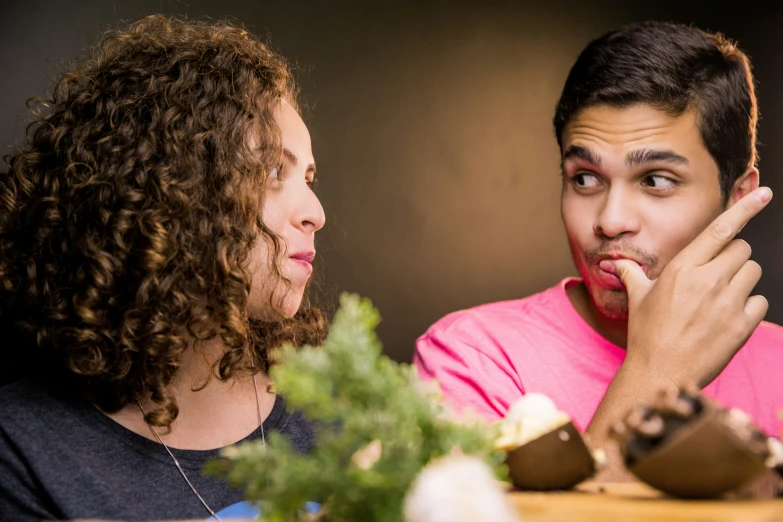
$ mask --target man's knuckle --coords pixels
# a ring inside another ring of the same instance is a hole
[[[733,237],[734,232],[732,227],[727,222],[721,221],[714,224],[710,229],[710,235],[715,239],[721,242],[725,242]]]

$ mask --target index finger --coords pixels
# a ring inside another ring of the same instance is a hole
[[[760,187],[745,196],[715,219],[696,239],[680,252],[677,257],[687,265],[699,266],[707,263],[720,253],[733,239],[740,230],[769,203],[772,197],[772,191],[767,187]]]

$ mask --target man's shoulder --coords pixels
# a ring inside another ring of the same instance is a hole
[[[548,328],[546,319],[551,319],[557,312],[558,305],[565,294],[561,284],[523,298],[488,303],[450,313],[434,323],[420,338],[421,340],[433,337],[444,338],[457,337],[470,344],[470,340],[476,336],[494,335],[501,331],[540,329]]]
[[[762,321],[745,344],[738,354],[738,361],[761,374],[767,374],[776,375],[783,366],[783,327],[773,323]]]
[[[766,321],[762,321],[757,328],[756,332],[760,332],[759,331],[765,335],[769,335],[783,340],[783,326],[770,322]]]
[[[751,347],[755,349],[775,349],[779,355],[783,357],[783,327],[774,323],[762,321],[756,329],[746,344],[746,348]]]

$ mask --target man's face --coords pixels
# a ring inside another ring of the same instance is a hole
[[[563,182],[561,212],[575,263],[598,311],[610,319],[627,319],[627,297],[623,284],[616,276],[599,268],[599,262],[606,259],[626,258],[637,262],[651,278],[656,278],[668,262],[724,210],[716,163],[703,144],[694,114],[689,111],[675,118],[644,103],[622,109],[602,106],[589,107],[578,113],[563,130]]]

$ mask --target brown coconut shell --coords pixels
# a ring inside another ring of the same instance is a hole
[[[569,489],[594,475],[596,468],[595,462],[581,435],[572,422],[568,423],[508,452],[506,462],[512,482],[518,489],[540,491]]]
[[[707,498],[716,497],[749,483],[766,472],[765,455],[755,451],[748,442],[739,437],[724,421],[724,411],[709,407],[697,417],[664,439],[645,456],[630,465],[629,470],[644,482],[670,495],[685,498]]]

